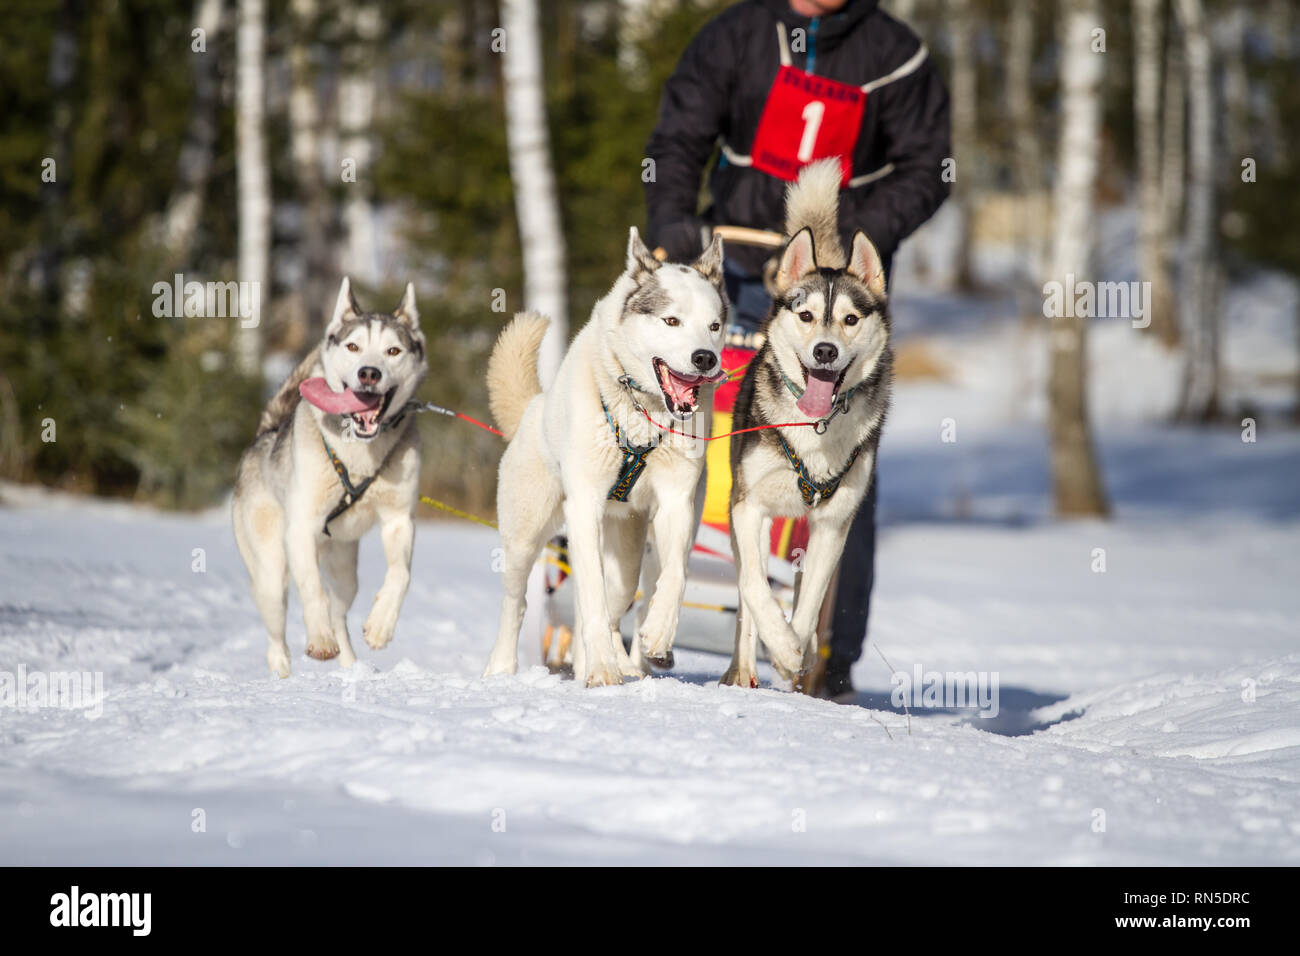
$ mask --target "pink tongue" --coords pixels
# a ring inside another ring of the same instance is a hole
[[[347,414],[373,409],[380,401],[382,396],[376,395],[363,397],[355,393],[348,387],[342,393],[333,391],[324,377],[315,377],[304,380],[299,387],[300,395],[312,404],[323,411],[333,414]]]
[[[689,405],[691,401],[691,391],[698,381],[687,383],[670,370],[666,370],[665,383],[671,396],[678,405]]]
[[[821,418],[827,415],[831,410],[837,373],[818,370],[810,370],[807,377],[807,384],[803,394],[797,403],[797,407],[806,415],[816,418]]]

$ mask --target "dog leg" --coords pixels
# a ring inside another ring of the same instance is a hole
[[[414,525],[410,512],[404,509],[384,515],[381,511],[381,535],[387,566],[384,582],[376,596],[373,606],[363,625],[363,636],[368,646],[376,650],[385,648],[392,639],[402,604],[409,586],[411,557],[413,545]]]
[[[758,688],[756,653],[757,647],[757,632],[752,615],[746,613],[743,605],[738,608],[735,641],[735,647],[730,665],[720,681],[720,684],[751,688]]]
[[[329,597],[324,588],[319,563],[318,534],[313,515],[300,518],[291,517],[285,539],[289,567],[303,607],[307,636],[306,654],[316,660],[329,660],[339,655],[339,648],[331,627]]]
[[[321,565],[330,600],[330,613],[332,630],[340,651],[339,662],[342,667],[349,668],[355,663],[356,658],[350,643],[346,618],[357,592],[357,558],[359,541],[337,541],[330,539],[319,547]]]
[[[667,665],[678,623],[685,586],[687,558],[691,547],[694,515],[693,503],[689,501],[662,502],[653,520],[655,544],[660,560],[661,567],[644,623],[638,631],[644,655],[660,667]]]
[[[603,502],[603,495],[597,495],[594,489],[583,488],[578,490],[566,489],[564,512],[568,533],[570,562],[573,572],[576,639],[582,649],[580,657],[575,654],[575,678],[587,686],[614,685],[623,683],[617,657],[611,645],[610,632],[610,614],[606,600],[603,566],[603,506],[592,507],[592,499]]]
[[[647,520],[645,515],[637,514],[621,520],[607,521],[605,530],[606,560],[604,564],[606,599],[610,615],[611,644],[623,676],[638,678],[646,676],[650,671],[640,652],[639,641],[632,640],[632,655],[624,648],[619,622],[634,600],[645,550]]]
[[[289,579],[285,546],[283,513],[277,504],[268,500],[249,507],[238,501],[235,507],[235,521],[236,541],[249,573],[252,594],[268,632],[268,648],[267,659],[270,672],[282,678],[287,678],[291,671],[289,654],[285,637],[286,611]]]
[[[732,504],[731,521],[740,591],[746,615],[752,617],[759,638],[767,648],[775,667],[784,674],[793,675],[799,671],[802,661],[802,650],[797,635],[785,618],[783,610],[773,594],[766,577],[766,563],[771,540],[764,532],[766,525],[761,509],[743,498]]]
[[[809,538],[791,626],[799,639],[801,652],[807,661],[816,648],[817,626],[821,608],[831,579],[838,564],[851,522],[851,515],[832,514],[814,509],[809,516]]]

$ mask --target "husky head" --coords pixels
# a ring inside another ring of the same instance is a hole
[[[727,308],[723,279],[723,240],[717,236],[698,259],[689,265],[660,262],[649,252],[634,226],[630,231],[625,276],[633,285],[623,304],[612,340],[614,355],[623,371],[645,390],[658,391],[668,413],[680,422],[689,419],[699,407],[700,387],[722,377],[720,359]]]
[[[812,231],[805,227],[790,240],[782,254],[775,278],[776,293],[765,331],[779,369],[802,393],[797,406],[810,417],[826,417],[840,392],[861,382],[871,373],[888,344],[889,327],[883,265],[874,246],[861,231],[856,232],[845,269],[818,267]]]
[[[324,376],[330,388],[336,392],[350,391],[360,398],[374,401],[374,407],[341,415],[343,430],[355,439],[370,440],[379,434],[386,419],[396,415],[415,394],[427,373],[424,337],[420,329],[413,284],[408,283],[401,301],[393,313],[366,313],[358,304],[351,290],[349,278],[343,277],[333,314],[327,326],[321,352]]]

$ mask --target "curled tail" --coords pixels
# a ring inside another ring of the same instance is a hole
[[[513,438],[528,403],[542,391],[537,367],[540,345],[549,325],[549,320],[536,312],[520,312],[500,334],[489,359],[486,378],[492,415],[507,440]]]
[[[281,424],[293,415],[300,401],[299,385],[310,376],[313,369],[319,360],[319,346],[313,348],[286,379],[268,403],[260,418],[256,435],[260,437],[264,433],[278,429]]]
[[[792,237],[806,227],[812,231],[816,263],[819,267],[841,269],[845,267],[846,257],[839,239],[838,216],[838,200],[842,179],[840,159],[829,158],[807,165],[800,171],[797,181],[786,188],[786,237]]]

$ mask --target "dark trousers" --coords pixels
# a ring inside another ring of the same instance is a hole
[[[876,531],[875,519],[877,491],[874,475],[869,493],[856,515],[847,538],[840,564],[830,642],[832,660],[848,663],[855,662],[860,658],[866,637],[873,584]],[[748,276],[736,269],[728,262],[725,269],[727,290],[732,306],[731,325],[745,332],[756,330],[764,320],[770,307],[770,300],[760,279]]]

